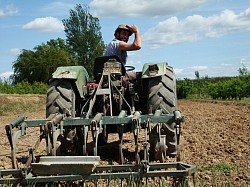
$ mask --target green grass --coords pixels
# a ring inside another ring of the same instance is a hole
[[[245,170],[237,166],[221,162],[222,163],[214,164],[210,164],[202,167],[198,169],[198,173],[199,177],[197,177],[198,181],[197,185],[195,185],[199,187],[203,187],[207,186],[207,183],[211,183],[209,184],[213,186],[211,187],[234,187],[234,183],[236,182],[237,183],[236,179],[234,178],[236,173],[236,175],[246,172],[250,173],[250,171],[243,171]],[[247,187],[250,185],[250,181],[246,181],[248,180],[244,181],[238,181],[238,182],[237,186],[240,182],[240,186],[243,187]],[[233,178],[230,177],[234,176]],[[234,175],[230,175],[233,174],[235,174]]]
[[[225,163],[217,163],[219,164],[212,165],[212,164],[205,166],[200,169],[200,171],[208,170],[213,172],[216,171],[224,172],[235,171],[239,171],[240,169],[239,167],[230,165]]]

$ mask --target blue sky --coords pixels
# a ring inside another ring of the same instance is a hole
[[[100,22],[102,34],[105,44],[112,40],[114,31],[118,25],[124,23],[138,26],[143,39],[142,50],[130,52],[127,64],[135,66],[137,71],[141,71],[143,64],[149,62],[167,62],[174,68],[177,79],[188,78],[195,78],[195,71],[199,71],[200,77],[237,76],[239,68],[244,66],[250,69],[250,0],[158,0],[81,0],[59,0],[55,1],[51,0],[44,0],[40,1],[28,0],[23,1],[17,0],[0,0],[0,78],[8,77],[13,71],[12,66],[18,55],[22,49],[32,50],[36,46],[45,43],[51,39],[61,38],[66,39],[61,20],[69,18],[69,10],[75,8],[76,4],[89,5],[91,15],[98,17]],[[134,40],[132,35],[130,41]]]

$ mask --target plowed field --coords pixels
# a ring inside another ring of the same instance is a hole
[[[185,116],[185,123],[183,124],[181,140],[181,158],[183,162],[196,165],[198,169],[197,180],[205,186],[211,186],[215,184],[219,186],[223,186],[230,181],[235,186],[250,186],[250,104],[241,104],[234,102],[201,102],[185,100],[178,100],[178,107]],[[17,112],[0,115],[0,170],[11,168],[10,149],[8,141],[5,132],[5,125],[9,123],[19,115]],[[30,111],[25,108],[23,114],[30,119],[37,119],[45,117],[45,96],[29,96],[7,95],[0,98],[1,104],[20,102],[26,102],[29,104],[33,102],[44,102],[44,107],[38,107]],[[30,129],[25,137],[20,140],[18,144],[18,153],[17,157],[20,162],[27,156],[27,150],[29,146],[33,145],[39,134],[39,129]],[[112,151],[117,151],[117,145],[114,141],[118,140],[117,135],[109,135],[109,142],[113,142],[111,146],[102,147],[99,152],[104,164],[111,160],[109,156],[116,161],[117,157],[105,153]],[[133,149],[133,138],[132,134],[126,134],[124,143],[125,157],[129,158]],[[44,150],[41,148],[39,153],[44,154]]]

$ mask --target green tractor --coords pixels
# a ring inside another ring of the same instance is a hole
[[[106,144],[110,133],[119,133],[119,157],[120,163],[124,163],[124,159],[122,149],[123,133],[128,132],[133,132],[135,140],[135,153],[136,161],[139,161],[138,148],[138,134],[141,127],[137,122],[141,120],[139,116],[146,115],[159,116],[162,114],[173,114],[177,109],[176,81],[173,68],[166,63],[145,63],[141,72],[134,72],[134,66],[124,66],[117,56],[104,56],[95,58],[94,67],[94,80],[90,81],[88,73],[84,67],[78,66],[58,67],[53,74],[47,93],[46,110],[46,117],[49,118],[58,112],[68,118],[76,118],[93,119],[91,123],[99,129],[97,132],[95,128],[86,127],[82,128],[74,126],[67,126],[57,137],[58,145],[56,154],[61,155],[88,155],[87,148],[87,138],[89,133],[92,133],[94,144],[94,155],[97,155],[98,146]],[[144,126],[147,130],[150,145],[149,152],[149,157],[153,160],[159,160],[163,162],[167,156],[174,157],[178,156],[178,135],[175,122],[158,124],[148,121]],[[106,120],[112,120],[113,115],[121,119],[116,125],[103,125],[100,123],[101,119]],[[127,124],[123,124],[122,119],[128,116],[133,116],[132,121],[132,125]]]

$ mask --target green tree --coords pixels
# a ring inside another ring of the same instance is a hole
[[[70,19],[64,19],[63,22],[67,40],[68,45],[72,48],[72,53],[78,60],[78,65],[81,65],[85,67],[90,75],[93,75],[93,69],[94,59],[98,56],[102,55],[105,47],[100,30],[101,28],[99,24],[99,19],[92,16],[89,12],[89,8],[86,6],[82,7],[80,4],[76,4],[75,10],[70,10]]]
[[[242,66],[244,67],[239,68],[238,71],[241,77],[242,76],[250,74],[250,72],[249,72],[247,67],[244,65]]]
[[[176,90],[177,88],[177,95],[178,99],[184,99],[188,98],[188,97],[191,93],[192,91],[193,83],[190,79],[186,78],[183,79],[185,80],[181,80],[177,81]]]
[[[195,71],[195,75],[196,79],[200,79],[199,71]]]
[[[14,83],[18,83],[24,81],[31,83],[37,82],[41,82],[48,83],[48,82],[56,68],[60,66],[67,66],[76,64],[76,60],[71,56],[69,52],[69,48],[66,44],[63,39],[59,38],[55,40],[53,39],[44,44],[44,43],[35,47],[34,46],[34,51],[24,49],[17,59],[14,63],[13,67],[14,71],[14,75],[12,77]]]

